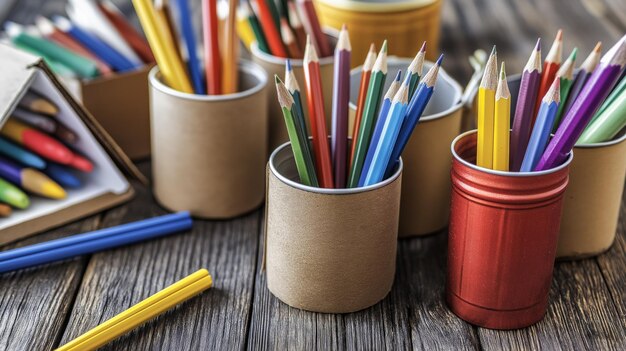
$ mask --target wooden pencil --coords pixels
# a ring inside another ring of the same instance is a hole
[[[350,165],[354,162],[353,160],[358,138],[358,135],[367,93],[372,69],[376,60],[376,51],[374,43],[371,43],[370,47],[363,65],[362,69],[358,95],[352,135],[352,142],[350,156]]]
[[[563,45],[562,40],[562,31],[560,28],[552,45],[545,59],[542,73],[540,85],[533,115],[532,123],[534,124],[536,116],[543,98],[550,87],[560,66],[562,59],[562,49]]]
[[[287,22],[286,18],[281,18],[280,22],[280,26],[282,38],[284,44],[287,50],[289,57],[293,58],[298,59],[302,58],[303,54],[301,50],[296,41],[295,35]]]
[[[155,58],[146,40],[127,20],[122,13],[111,0],[104,0],[97,3],[100,9],[111,23],[112,23],[140,58],[146,63],[151,63],[155,62]]]
[[[290,0],[287,4],[288,8],[288,16],[289,22],[295,34],[296,39],[298,46],[302,49],[306,46],[306,33],[299,15],[294,2]]]
[[[574,72],[575,62],[577,51],[575,47],[571,54],[561,66],[557,72],[556,76],[554,76],[560,80],[560,101],[563,101],[559,105],[553,128],[554,132],[559,125],[565,105],[563,102],[567,101],[570,90],[572,86],[574,77],[573,76]]]
[[[217,95],[221,94],[222,87],[221,80],[221,68],[222,70],[221,58],[219,49],[218,32],[217,0],[203,0],[202,5],[202,18],[204,39],[205,65],[205,71],[207,91],[208,95]]]
[[[164,28],[162,28],[164,35],[168,36],[172,42],[175,49],[174,53],[179,59],[182,63],[184,61],[181,54],[181,49],[178,32],[174,24],[171,11],[169,4],[169,0],[154,0],[154,7],[156,15],[160,19],[161,23],[165,24]]]
[[[419,83],[422,74],[424,58],[425,58],[426,42],[423,42],[422,46],[408,67],[408,72],[411,76],[409,91],[409,100],[411,99]]]
[[[626,126],[626,91],[623,89],[616,99],[592,122],[591,121],[577,142],[577,144],[591,144],[603,142],[611,140],[616,135]]]
[[[509,155],[510,133],[510,111],[511,97],[506,78],[505,67],[504,61],[502,62],[499,80],[495,96],[494,121],[494,134],[493,161],[492,165],[494,170],[505,171],[509,171]]]
[[[494,132],[495,94],[498,82],[497,69],[497,59],[495,45],[486,64],[482,80],[479,87],[477,107],[478,112],[477,121],[477,155],[476,160],[478,166],[491,169],[493,164],[493,142]]]
[[[238,76],[238,54],[237,50],[238,46],[238,39],[236,31],[236,22],[237,0],[228,0],[228,14],[226,22],[225,39],[224,48],[222,78],[222,94],[231,94],[237,92]]]
[[[271,53],[270,49],[260,24],[254,12],[251,7],[250,2],[244,1],[242,6],[241,6],[244,17],[245,15],[254,33],[257,42],[258,48],[262,51],[266,53]]]
[[[563,114],[566,114],[571,108],[571,107],[583,88],[585,84],[597,66],[601,57],[602,43],[598,42],[592,51],[580,66],[573,83],[566,101],[564,101],[565,106],[563,109]]]
[[[351,46],[348,31],[344,24],[340,31],[337,44],[335,50],[335,58],[333,84],[332,117],[331,140],[331,148],[334,170],[334,184],[336,188],[345,188],[347,175],[346,172],[347,163],[348,139],[348,124],[350,85],[350,74]]]
[[[295,108],[297,111],[297,117],[301,119],[300,123],[304,132],[308,139],[309,134],[306,126],[305,117],[301,96],[300,88],[294,72],[291,65],[291,60],[287,59],[285,67],[285,86],[288,90],[292,96],[294,100]]]
[[[272,55],[279,57],[286,58],[288,57],[286,50],[283,45],[279,30],[275,23],[270,10],[265,0],[251,0],[251,4],[256,13],[265,37],[267,41]]]
[[[316,160],[316,165],[317,177],[321,187],[326,188],[334,188],[332,167],[326,122],[319,64],[319,59],[315,49],[308,36],[304,56],[304,69],[306,85],[310,124],[313,138],[314,152]]]
[[[301,20],[306,31],[313,38],[313,42],[317,50],[322,57],[327,57],[332,55],[333,53],[327,38],[321,28],[318,17],[316,13],[315,6],[312,0],[297,0],[298,7]]]

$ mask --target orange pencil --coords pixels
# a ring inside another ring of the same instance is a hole
[[[225,25],[224,37],[225,41],[223,46],[224,50],[223,60],[222,93],[227,94],[235,93],[237,91],[238,73],[238,60],[237,56],[238,38],[236,31],[236,22],[237,0],[228,0],[228,13]]]
[[[298,45],[300,49],[304,48],[306,44],[306,33],[299,15],[297,11],[295,3],[294,4],[292,0],[287,3],[288,9],[288,16],[289,22],[295,34]]]
[[[282,42],[280,34],[276,26],[270,10],[267,4],[262,0],[258,1],[254,0],[252,2],[253,8],[257,14],[257,15],[266,38],[272,55],[280,57],[287,58],[288,56]]]
[[[145,63],[154,63],[155,59],[151,49],[145,38],[135,30],[135,29],[126,19],[119,9],[109,0],[105,0],[101,2],[97,2],[99,8],[127,42],[131,47],[140,57]]]
[[[218,26],[217,5],[216,0],[203,0],[202,7],[205,57],[205,71],[207,83],[207,93],[210,95],[216,95],[221,94],[221,61],[218,38]]]
[[[372,69],[377,57],[374,43],[371,43],[370,48],[363,65],[360,84],[354,123],[354,127],[352,135],[352,144],[350,156],[350,164],[352,164],[357,142],[356,141],[358,137],[358,133],[362,116],[369,84]]]
[[[560,28],[555,39],[545,59],[539,88],[534,112],[532,118],[531,126],[534,124],[539,108],[543,98],[549,89],[556,76],[557,71],[559,70],[562,59],[562,49],[563,45],[562,40],[562,31]]]
[[[303,54],[298,45],[295,36],[290,27],[286,19],[281,17],[280,21],[281,25],[281,33],[284,43],[291,58],[300,59],[302,58]]]
[[[304,68],[309,114],[314,151],[316,162],[317,176],[321,187],[326,188],[334,188],[333,176],[325,114],[318,55],[308,36],[304,56]]]

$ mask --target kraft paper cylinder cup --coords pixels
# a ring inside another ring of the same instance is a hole
[[[459,84],[441,68],[433,95],[402,155],[404,163],[403,175],[406,180],[402,186],[399,238],[430,234],[448,226],[450,190],[449,173],[452,158],[449,151],[451,141],[460,133],[462,109],[461,98],[462,90]],[[352,134],[361,73],[361,69],[357,68],[351,71],[351,87],[350,132]],[[388,72],[384,89],[385,93],[399,68],[404,72],[412,59],[400,59],[391,57],[388,62]],[[432,67],[433,63],[425,61],[423,75]]]
[[[270,91],[266,94],[269,102],[269,150],[273,150],[289,140],[288,134],[285,125],[283,114],[277,99],[277,93],[274,84],[271,84],[266,88]],[[334,57],[330,56],[321,58],[319,60],[325,110],[325,114],[328,126],[331,126],[332,112],[332,100]],[[285,74],[285,65],[286,59],[268,54],[260,50],[257,43],[253,42],[251,48],[252,61],[261,66],[267,73],[269,77],[273,80],[274,75],[278,75],[283,81]],[[309,125],[308,106],[303,64],[303,60],[299,59],[290,59],[292,67],[301,90],[301,97],[307,126]],[[329,40],[330,45],[334,48],[338,34],[335,30],[327,29],[325,32]]]
[[[574,149],[575,157],[570,168],[570,177],[569,184],[564,197],[564,205],[557,254],[558,259],[576,259],[594,256],[607,251],[613,244],[617,228],[626,172],[626,134],[622,133],[610,141],[596,144],[576,145]],[[519,86],[519,76],[513,76],[510,80],[511,93],[516,99]]]
[[[486,169],[475,165],[476,153],[476,130],[459,135],[452,143],[451,150],[454,158],[451,173],[452,184],[451,213],[449,230],[446,296],[448,305],[453,312],[462,319],[478,326],[494,329],[515,329],[529,326],[541,320],[546,311],[557,245],[564,192],[568,183],[568,169],[573,157],[572,153],[564,163],[552,169],[539,172],[505,172]]]
[[[220,219],[231,218],[248,212],[260,206],[264,198],[264,175],[267,150],[268,130],[266,86],[269,78],[260,66],[244,60],[239,63],[239,85],[242,89],[238,93],[223,95],[196,95],[179,92],[165,85],[157,66],[149,74],[150,91],[153,185],[155,197],[160,204],[172,211],[189,211],[195,217]]]
[[[413,57],[421,47],[422,42],[426,41],[428,48],[426,57],[431,60],[437,60],[440,29],[441,0],[397,0],[377,1],[373,0],[365,1],[341,0],[315,0],[318,15],[322,24],[339,30],[345,22],[349,30],[352,49],[352,68],[362,64],[372,42],[379,48],[383,41],[387,38],[389,45],[389,54],[404,57]]]
[[[268,173],[268,189],[266,209],[266,268],[268,289],[280,300],[293,307],[310,311],[329,313],[349,313],[367,308],[382,300],[390,291],[394,280],[396,261],[398,218],[400,199],[402,161],[393,176],[381,182],[367,187],[351,189],[327,189],[310,187],[300,184],[290,144],[286,143],[274,151],[269,160]]]

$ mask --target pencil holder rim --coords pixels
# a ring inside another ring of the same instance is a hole
[[[230,94],[214,95],[205,95],[185,93],[174,89],[168,86],[157,77],[160,72],[158,65],[156,65],[150,69],[148,76],[148,81],[151,86],[165,94],[188,100],[192,100],[202,102],[207,102],[228,101],[240,99],[256,94],[265,88],[268,82],[268,74],[260,65],[248,60],[241,59],[238,65],[240,72],[257,79],[259,81],[252,87],[242,91]]]
[[[372,2],[348,0],[315,0],[317,1],[331,7],[349,11],[372,12],[394,12],[406,10],[418,9],[435,3],[442,0],[401,0],[389,2],[390,1],[380,2]]]
[[[256,40],[251,43],[250,49],[252,55],[257,57],[261,59],[266,62],[277,65],[285,65],[287,59],[289,59],[292,66],[302,67],[304,60],[302,59],[297,59],[280,57],[276,56],[266,53],[259,49],[257,40]],[[335,28],[326,27],[322,29],[324,34],[335,39],[338,37],[339,30],[338,32]],[[326,65],[334,63],[334,54],[327,57],[319,57],[319,65]]]
[[[477,171],[490,174],[507,177],[518,178],[535,177],[555,173],[569,166],[573,159],[573,151],[570,152],[568,158],[559,166],[546,170],[534,172],[516,172],[492,170],[477,166],[467,161],[457,154],[455,147],[457,142],[471,134],[477,133],[477,128],[458,135],[452,142],[450,148],[454,159],[465,166]]]
[[[403,167],[403,162],[401,157],[400,157],[398,166],[393,175],[387,178],[382,181],[368,186],[355,188],[342,188],[338,189],[334,188],[321,188],[304,185],[287,178],[282,173],[277,170],[275,163],[277,156],[292,144],[289,141],[282,144],[274,150],[270,156],[268,163],[271,171],[280,181],[294,188],[305,191],[314,193],[330,195],[351,195],[376,190],[384,187],[392,183],[398,179],[402,173]],[[292,152],[288,154],[292,156]]]

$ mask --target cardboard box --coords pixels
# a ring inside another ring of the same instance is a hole
[[[0,219],[0,245],[22,238],[103,210],[128,200],[133,196],[134,192],[129,180],[134,179],[147,183],[146,178],[141,174],[111,137],[91,114],[80,104],[73,97],[48,68],[41,58],[18,50],[0,43],[0,76],[4,79],[0,91],[0,128],[10,117],[12,112],[25,93],[31,88],[41,93],[57,104],[60,110],[57,119],[75,131],[80,139],[73,147],[92,161],[95,167],[91,173],[80,175],[83,185],[80,189],[68,189],[68,197],[62,200],[50,200],[42,198],[32,197],[30,207],[25,210],[16,210],[10,217]]]

